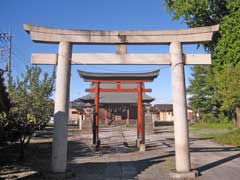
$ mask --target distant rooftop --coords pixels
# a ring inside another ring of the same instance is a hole
[[[173,111],[173,104],[156,104],[152,106],[151,109],[152,112],[168,112]],[[186,107],[189,109],[191,109],[191,107],[189,106]]]
[[[155,104],[151,109],[152,112],[167,111],[173,111],[173,105],[171,104]]]

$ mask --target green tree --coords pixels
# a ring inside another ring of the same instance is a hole
[[[5,88],[4,82],[3,73],[0,72],[0,112],[8,112],[10,108],[10,102],[7,91],[6,90],[6,86]]]
[[[20,159],[24,158],[24,144],[28,144],[35,130],[42,128],[46,125],[50,118],[53,113],[53,102],[50,98],[54,89],[55,71],[50,78],[46,72],[41,78],[41,69],[38,67],[30,67],[32,68],[27,67],[26,72],[21,78],[16,81],[11,88],[10,95],[13,106],[10,111],[11,117],[13,124],[13,134],[16,134],[20,143]]]
[[[195,101],[199,102],[198,96],[204,96],[205,98],[202,104],[210,102],[216,106],[211,106],[212,108],[211,113],[214,114],[214,112],[222,111],[227,117],[232,117],[233,110],[239,102],[239,94],[224,88],[223,83],[227,83],[228,88],[235,87],[239,89],[240,85],[233,79],[229,80],[226,74],[230,75],[231,71],[231,78],[238,78],[238,74],[236,70],[235,66],[240,63],[240,57],[239,53],[240,49],[240,9],[240,1],[222,0],[201,0],[197,1],[193,0],[181,0],[177,1],[171,0],[166,0],[167,9],[172,15],[174,19],[178,19],[183,18],[184,22],[190,27],[194,27],[210,25],[214,25],[220,23],[220,32],[215,34],[212,42],[204,44],[205,50],[212,52],[213,56],[212,57],[214,66],[212,66],[207,74],[203,68],[202,72],[205,75],[206,81],[201,81],[202,89],[208,89],[209,85],[212,86],[210,97],[207,91],[203,93],[201,90],[193,92],[193,89],[196,89],[199,82],[199,73],[197,68],[193,69],[193,79],[189,88],[190,93],[195,93],[190,100],[192,104],[196,104]]]
[[[9,123],[8,122],[8,118],[7,118],[9,113],[10,107],[11,107],[9,97],[5,87],[4,82],[3,73],[0,72],[0,143],[6,142],[8,138],[8,132],[7,127]]]
[[[220,34],[221,37],[215,47],[213,53],[214,62],[215,66],[215,75],[216,93],[216,97],[222,102],[221,109],[223,111],[231,118],[234,119],[237,126],[240,127],[240,75],[240,53],[239,55],[240,49],[240,21],[239,23],[240,15],[240,1],[233,1],[228,4],[230,14],[224,17],[221,25]]]
[[[238,0],[239,1],[234,1],[228,4],[229,12],[229,14],[222,18],[222,20],[220,28],[220,37],[221,37],[218,42],[217,42],[213,52],[213,57],[215,66],[219,69],[216,70],[220,70],[226,66],[222,65],[229,64],[235,65],[240,63],[240,20],[239,22],[240,16],[240,1]]]
[[[229,14],[229,10],[227,6],[228,2],[232,1],[230,0],[176,0],[166,0],[166,4],[168,12],[171,14],[174,20],[179,20],[177,19],[183,18],[184,22],[190,27],[196,27],[213,25],[221,23],[223,17]],[[205,46],[206,50],[211,51],[215,45],[219,37],[219,33],[216,33],[213,39],[213,41],[206,43]]]
[[[220,107],[222,111],[226,113],[228,117],[232,118],[235,122],[238,127],[240,127],[240,111],[239,113],[240,107],[240,64],[239,62],[236,66],[230,64],[224,66],[221,71],[216,71],[215,80],[216,78],[216,89],[217,87],[216,93],[216,97],[222,102]]]
[[[211,99],[208,97],[211,97],[213,92],[211,91],[213,91],[211,86],[206,86],[207,82],[206,75],[208,73],[209,69],[207,66],[196,66],[192,67],[192,77],[194,77],[194,79],[190,79],[190,85],[187,89],[187,92],[191,94],[191,97],[189,98],[190,102],[190,106],[192,107],[194,112],[200,114],[205,113],[209,113],[209,112],[211,109]]]

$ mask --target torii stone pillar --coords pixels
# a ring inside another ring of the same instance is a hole
[[[188,127],[187,117],[186,100],[185,84],[184,73],[184,66],[182,49],[181,44],[180,42],[172,42],[170,45],[171,70],[172,86],[173,107],[174,115],[174,129],[176,161],[176,171],[179,172],[189,172],[190,170],[190,158],[189,154]]]
[[[67,42],[60,42],[59,44],[58,57],[58,61],[56,79],[56,93],[55,98],[54,121],[53,138],[52,153],[52,170],[55,172],[65,172],[66,168],[67,160],[67,127],[69,107],[69,95],[70,81],[71,63],[72,47],[71,43]]]

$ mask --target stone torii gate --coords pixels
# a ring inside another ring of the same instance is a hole
[[[189,143],[189,138],[187,118],[186,97],[184,75],[184,64],[211,64],[211,54],[183,54],[182,48],[182,44],[193,44],[211,41],[213,33],[219,30],[219,25],[212,26],[177,30],[129,30],[125,31],[89,30],[70,30],[44,27],[25,24],[24,27],[25,31],[29,33],[33,42],[50,43],[59,44],[58,54],[32,54],[31,64],[57,64],[56,85],[54,124],[52,155],[52,167],[54,172],[65,172],[67,163],[67,130],[68,110],[69,96],[70,74],[71,64],[134,64],[151,65],[155,64],[160,65],[171,65],[172,92],[173,96],[174,126],[175,145],[176,171],[173,175],[175,177],[187,177],[196,175],[191,170],[190,162]],[[78,54],[72,54],[72,46],[75,44],[99,44],[104,45],[108,44],[117,46],[117,50],[116,54],[105,54],[101,53],[93,54],[86,53]],[[127,50],[126,45],[132,44],[147,45],[154,45],[165,44],[170,45],[169,54],[127,54]]]

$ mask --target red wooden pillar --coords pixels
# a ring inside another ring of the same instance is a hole
[[[138,137],[136,138],[141,139],[142,135],[142,124],[143,120],[142,115],[142,83],[138,83],[137,86],[138,103],[137,106],[137,133],[138,131],[137,136]]]
[[[142,83],[138,83],[137,90],[138,90],[137,94],[138,92],[138,135],[137,146],[139,147],[139,151],[144,151],[146,150],[145,143],[145,126],[144,117],[143,119],[144,115],[142,101]]]
[[[116,85],[117,90],[120,90],[121,88],[121,83],[119,82],[117,82]]]
[[[98,141],[99,138],[99,88],[100,90],[99,86],[99,82],[96,82],[95,87],[95,104],[96,118],[96,137]]]

